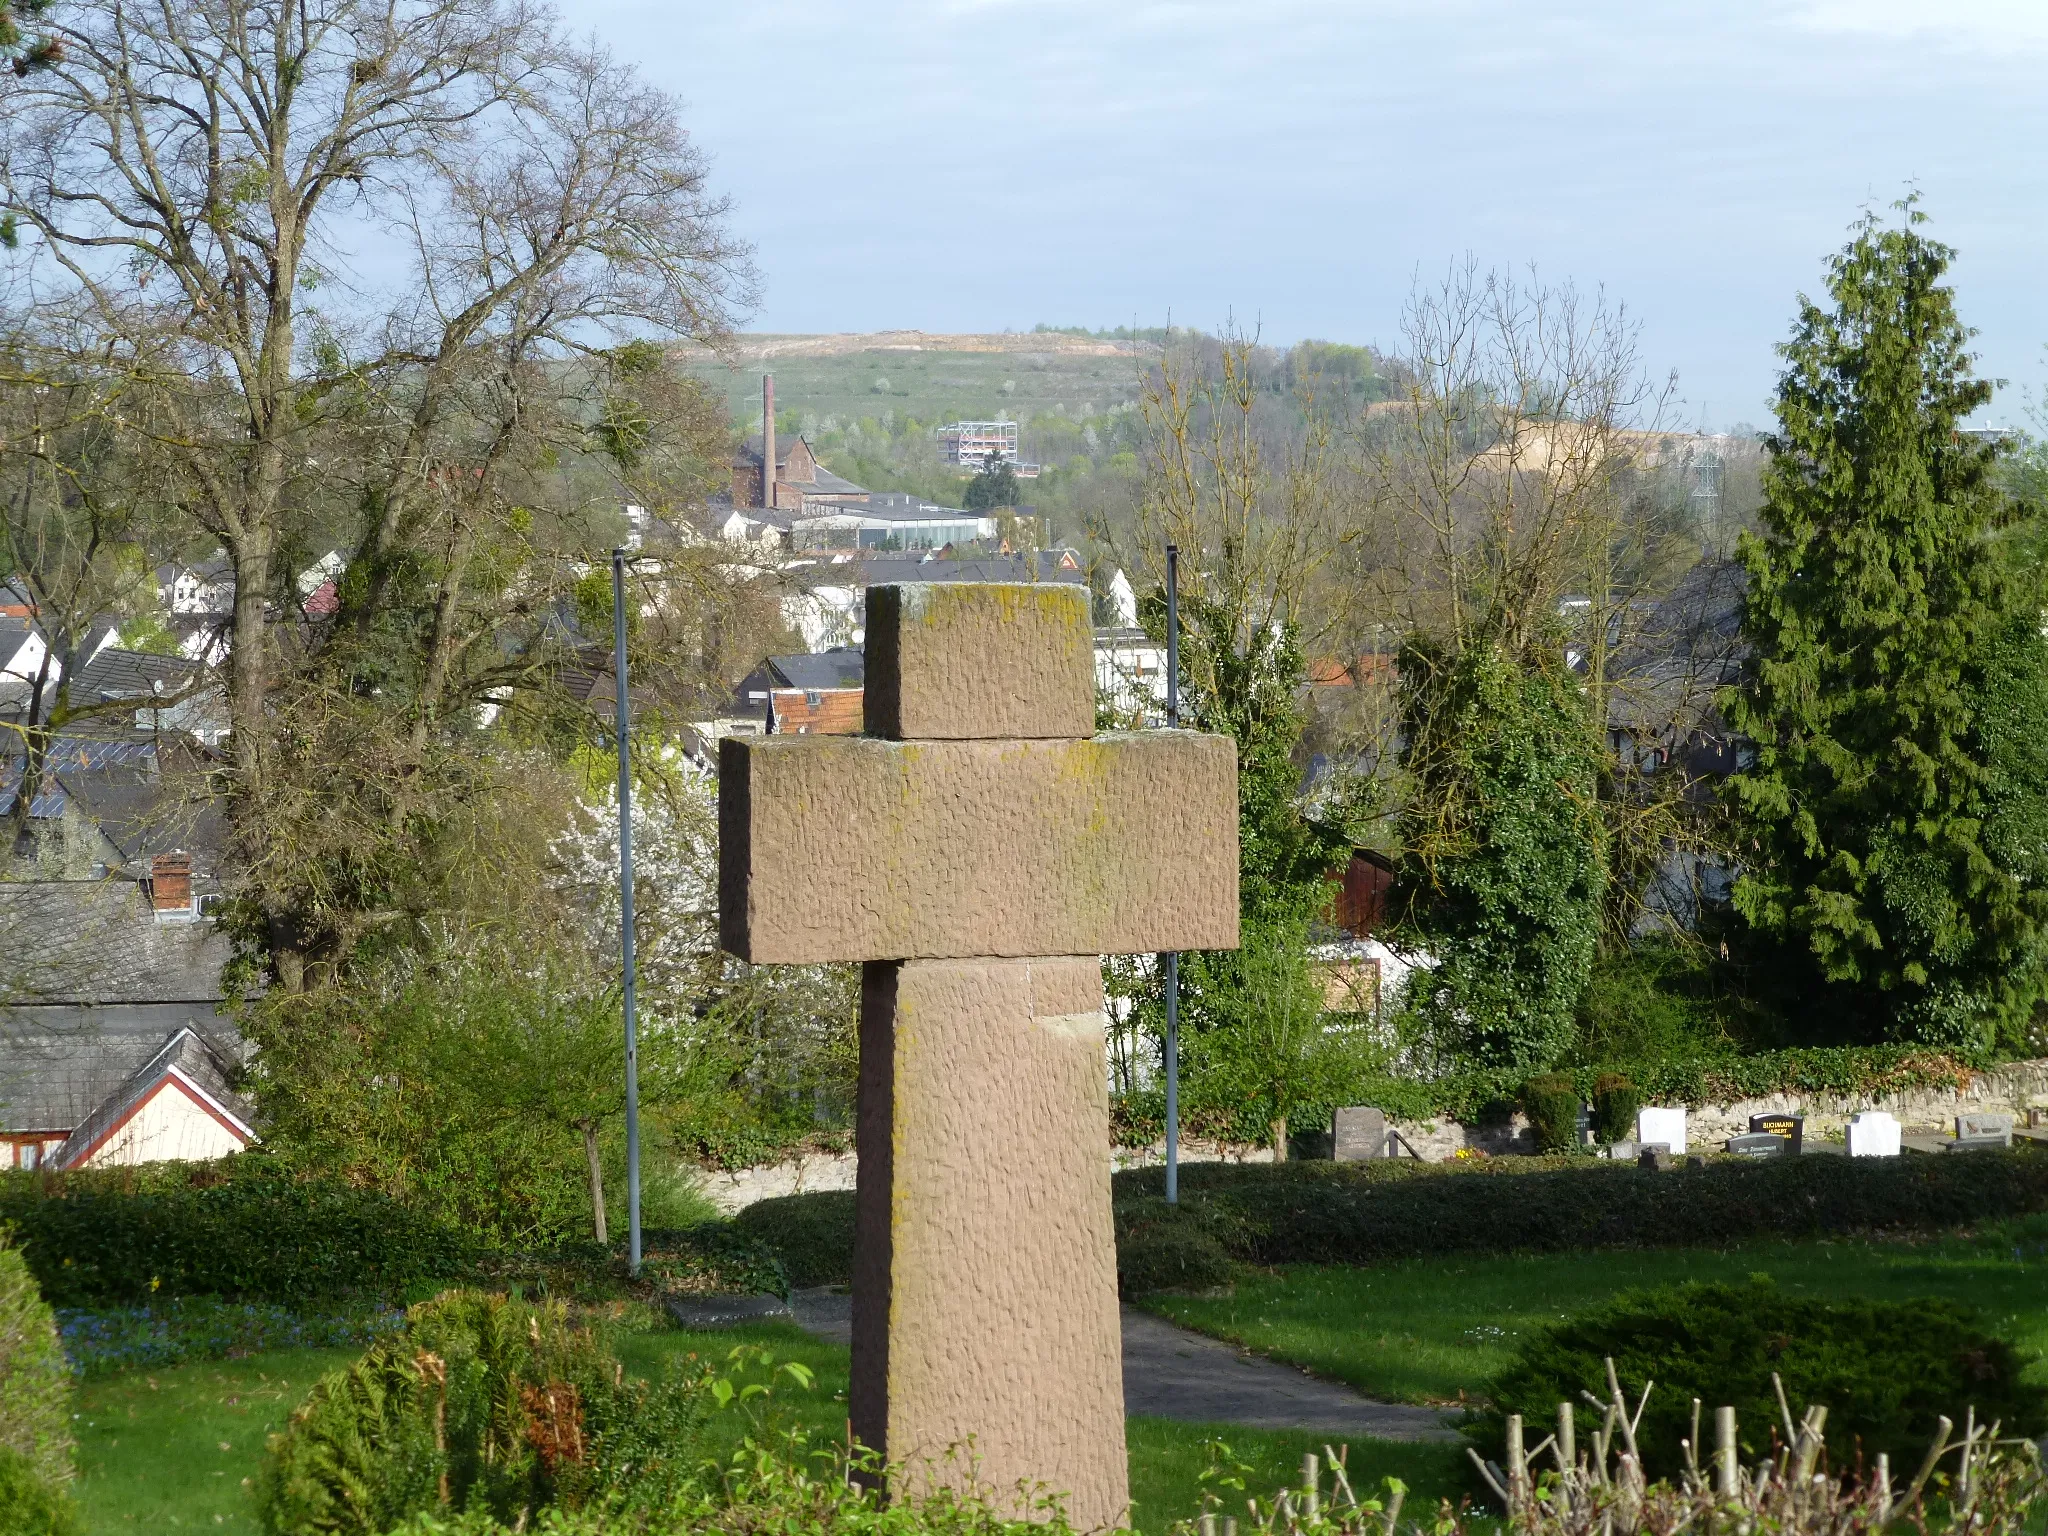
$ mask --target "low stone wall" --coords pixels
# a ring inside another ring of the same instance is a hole
[[[2023,1124],[2029,1108],[2048,1109],[2048,1059],[2011,1063],[1975,1075],[1962,1087],[1914,1089],[1895,1094],[1851,1096],[1783,1093],[1726,1103],[1688,1106],[1688,1138],[1694,1150],[1713,1148],[1733,1136],[1747,1132],[1752,1115],[1804,1112],[1810,1137],[1839,1140],[1849,1117],[1863,1110],[1887,1110],[1909,1131],[1952,1130],[1955,1116],[1973,1113],[2010,1113]],[[701,1171],[700,1188],[727,1215],[765,1198],[825,1190],[853,1190],[858,1156],[850,1152],[809,1151],[778,1164],[732,1171]],[[1537,1150],[1527,1120],[1518,1113],[1505,1124],[1468,1126],[1450,1119],[1389,1122],[1401,1139],[1422,1161],[1447,1161],[1468,1150],[1488,1156],[1527,1154]],[[1271,1163],[1272,1149],[1189,1137],[1180,1144],[1182,1163]],[[1112,1172],[1163,1164],[1163,1142],[1144,1148],[1114,1148],[1109,1159]]]
[[[699,1187],[723,1214],[730,1215],[759,1201],[780,1196],[821,1191],[850,1191],[855,1187],[857,1156],[851,1150],[839,1153],[807,1151],[785,1162],[737,1170],[699,1170]]]
[[[1891,1094],[1837,1095],[1787,1092],[1724,1103],[1688,1106],[1687,1136],[1693,1150],[1712,1148],[1749,1130],[1752,1115],[1803,1113],[1810,1138],[1840,1140],[1849,1117],[1868,1109],[1890,1112],[1907,1132],[1953,1131],[1956,1116],[1975,1113],[2010,1113],[2023,1125],[2028,1109],[2048,1109],[2048,1061],[2013,1062],[1973,1075],[1966,1085],[1940,1088],[1919,1088]],[[1525,1118],[1518,1113],[1505,1125],[1467,1126],[1453,1120],[1390,1121],[1390,1125],[1424,1161],[1443,1161],[1468,1148],[1490,1156],[1535,1152],[1534,1137]]]

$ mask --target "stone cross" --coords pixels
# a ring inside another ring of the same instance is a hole
[[[721,917],[724,948],[752,962],[863,961],[850,1420],[854,1435],[916,1479],[961,1485],[972,1475],[1008,1500],[1021,1480],[1061,1493],[1077,1530],[1124,1521],[1128,1504],[1099,955],[1237,947],[1238,853],[1234,743],[1179,730],[1097,735],[1090,593],[1080,585],[935,583],[868,589],[864,737],[728,738],[721,743]]]

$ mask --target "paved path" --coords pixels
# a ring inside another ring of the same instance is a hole
[[[1290,1366],[1248,1354],[1233,1345],[1185,1330],[1153,1315],[1126,1307],[1122,1314],[1123,1369],[1126,1413],[1197,1423],[1235,1424],[1263,1429],[1302,1429],[1337,1435],[1365,1435],[1397,1441],[1448,1441],[1458,1438],[1438,1410],[1375,1402],[1342,1385],[1316,1378]],[[844,1345],[850,1343],[850,1296],[822,1288],[794,1292],[786,1310],[766,1298],[747,1298],[728,1303],[676,1303],[678,1320],[703,1326],[783,1315],[818,1337]]]

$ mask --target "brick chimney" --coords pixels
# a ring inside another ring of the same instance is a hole
[[[763,398],[764,420],[763,435],[762,506],[772,508],[775,504],[774,485],[777,459],[773,383],[772,374],[763,374]]]
[[[189,914],[192,910],[191,879],[191,860],[188,853],[175,852],[153,856],[152,860],[151,895],[153,909],[160,916]]]

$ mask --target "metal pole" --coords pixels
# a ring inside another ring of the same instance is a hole
[[[634,877],[630,816],[631,810],[630,729],[627,660],[627,617],[625,583],[626,550],[617,547],[612,553],[616,727],[617,740],[622,960],[623,981],[622,994],[625,1047],[625,1100],[629,1218],[629,1272],[637,1278],[641,1268],[641,1196],[637,1077],[637,1034],[635,1004],[635,944]]]
[[[1165,985],[1166,1026],[1165,1043],[1165,1199],[1169,1204],[1178,1202],[1178,953],[1170,952],[1160,955]],[[1170,543],[1166,548],[1167,658],[1167,723],[1169,730],[1179,726],[1177,582],[1178,549]]]

